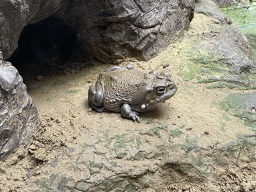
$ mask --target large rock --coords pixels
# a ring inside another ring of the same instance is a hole
[[[215,3],[220,7],[226,7],[233,6],[239,4],[240,4],[244,5],[249,4],[249,0],[214,0]]]
[[[133,1],[129,0],[124,0],[120,1],[114,0],[109,1],[101,0],[89,1],[86,4],[80,0],[74,0],[71,12],[73,26],[77,28],[78,38],[83,46],[87,48],[94,57],[105,63],[109,63],[128,56],[135,57],[139,59],[148,60],[157,54],[171,43],[182,37],[184,29],[188,28],[189,24],[193,17],[195,1],[193,0],[177,0],[173,1],[155,0],[149,0],[145,1],[137,0]]]
[[[189,24],[193,17],[195,0],[169,1],[159,0],[143,1],[138,0],[134,1],[118,1],[114,0],[110,1],[96,0],[85,3],[80,0],[69,1],[65,0],[49,1],[44,0],[34,1],[25,0],[21,2],[17,1],[4,0],[0,2],[1,27],[3,26],[0,32],[0,36],[2,40],[1,47],[4,59],[8,59],[17,47],[18,38],[24,26],[41,20],[52,15],[58,10],[67,24],[73,26],[77,31],[79,39],[85,50],[89,50],[91,55],[103,62],[106,63],[128,56],[136,57],[142,59],[147,60],[154,56],[173,42],[182,37],[184,29],[188,28]]]
[[[29,141],[40,122],[38,115],[37,110],[32,99],[27,93],[25,84],[23,84],[23,80],[16,69],[9,62],[5,62],[0,58],[0,160],[4,159],[4,157],[15,149],[22,144],[26,145]],[[0,57],[3,54],[0,51]]]
[[[56,0],[52,1],[46,0],[39,0],[35,1],[25,0],[20,1],[4,0],[0,0],[0,27],[1,25],[0,33],[0,37],[1,41],[0,46],[0,50],[2,51],[4,60],[11,56],[11,55],[18,45],[19,36],[24,26],[28,25],[30,23],[34,23],[46,18],[50,16],[60,8],[62,0]]]
[[[240,30],[220,9],[212,0],[201,0],[196,7],[196,12],[204,14],[213,18],[213,22],[209,24],[208,31],[204,31],[204,33],[195,35],[196,40],[192,44],[195,51],[194,55],[196,60],[199,64],[203,64],[203,67],[198,78],[203,83],[212,83],[211,88],[218,87],[226,87],[242,89],[256,89],[256,80],[255,76],[256,72],[256,66],[252,51],[248,41],[245,35]],[[196,52],[200,53],[197,56]]]

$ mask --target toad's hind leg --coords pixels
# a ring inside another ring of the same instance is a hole
[[[140,121],[138,114],[139,113],[135,113],[137,112],[131,110],[131,108],[129,104],[123,104],[121,108],[121,113],[122,117],[129,119],[133,119],[131,120],[136,121],[139,123]]]
[[[96,110],[98,112],[103,112],[104,110],[103,104],[103,100],[104,96],[102,90],[97,90],[94,85],[92,85],[89,87],[88,94],[88,99],[90,104],[92,108]]]

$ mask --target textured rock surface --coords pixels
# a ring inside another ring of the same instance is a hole
[[[197,60],[198,63],[202,63],[204,65],[205,69],[201,71],[201,76],[200,82],[208,83],[217,82],[214,86],[219,87],[226,87],[226,86],[234,88],[251,89],[255,89],[256,85],[255,72],[256,74],[256,67],[253,55],[247,39],[246,37],[232,21],[226,16],[225,16],[214,2],[210,0],[205,0],[198,3],[196,8],[196,12],[204,14],[214,18],[213,22],[210,25],[208,32],[205,32],[196,36],[196,40],[194,43],[195,50],[199,53]]]
[[[249,0],[214,0],[215,3],[220,7],[226,7],[239,4],[239,3],[243,5],[248,4],[249,4]]]
[[[221,103],[221,107],[226,111],[232,111],[232,114],[237,117],[244,120],[245,121],[245,125],[252,127],[255,129],[256,127],[256,110],[255,112],[256,106],[256,92],[254,91],[255,92],[241,93],[234,93],[227,96]]]
[[[61,6],[61,0],[53,0],[55,1],[43,0],[32,1],[28,0],[16,1],[6,0],[0,0],[0,27],[1,25],[0,33],[0,37],[1,41],[0,45],[0,49],[3,53],[4,60],[11,56],[11,55],[18,45],[18,39],[23,27],[30,23],[34,23],[39,21],[48,17],[58,10]]]
[[[0,159],[4,158],[5,154],[12,151],[20,145],[22,144],[26,145],[29,141],[40,122],[38,115],[37,110],[32,99],[27,93],[25,84],[23,84],[23,81],[17,70],[11,65],[11,63],[0,60]]]
[[[83,46],[88,48],[91,54],[102,62],[107,63],[112,62],[116,59],[120,59],[127,56],[131,56],[142,59],[148,60],[157,54],[168,45],[183,36],[183,32],[185,28],[188,28],[189,24],[193,17],[194,11],[194,0],[174,0],[176,1],[152,0],[145,1],[137,0],[126,0],[120,1],[112,0],[108,1],[102,0],[98,0],[87,2],[85,7],[83,2],[79,0],[74,0],[72,7],[71,14],[73,18],[72,24],[77,27],[78,37]]]
[[[193,17],[195,0],[165,1],[161,0],[145,1],[135,0],[137,1],[115,1],[117,0],[107,1],[99,0],[87,2],[85,7],[85,2],[80,0],[68,1],[56,0],[58,1],[48,1],[44,0],[36,1],[16,1],[4,0],[0,2],[1,24],[3,27],[0,32],[0,35],[2,40],[1,47],[4,59],[7,59],[17,47],[18,39],[23,27],[28,24],[37,22],[55,13],[60,7],[64,7],[56,15],[61,15],[64,20],[68,25],[72,25],[77,31],[80,42],[86,51],[89,50],[91,54],[102,62],[106,63],[129,56],[136,57],[142,59],[147,60],[154,56],[171,43],[183,36],[184,29],[188,28],[189,24]]]
[[[199,0],[199,1],[196,6],[196,12],[205,14],[209,16],[213,17],[217,19],[221,22],[222,22],[226,23],[231,24],[232,22],[221,10],[213,0]]]

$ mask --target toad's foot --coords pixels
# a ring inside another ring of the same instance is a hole
[[[139,123],[140,123],[140,119],[139,118],[138,113],[135,112],[131,110],[131,108],[129,104],[123,104],[121,108],[121,113],[122,117],[129,119],[133,119],[131,120],[136,121]]]

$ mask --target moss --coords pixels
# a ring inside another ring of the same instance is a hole
[[[164,129],[168,128],[169,125],[168,124],[164,124],[160,122],[156,122],[155,124],[157,124],[157,125],[149,130],[147,134],[152,135],[152,134],[155,135],[159,138],[161,138],[161,134],[160,133],[162,129]]]
[[[90,185],[84,182],[81,182],[77,183],[77,184],[75,188],[81,191],[87,191],[90,187]]]
[[[185,125],[181,125],[180,127],[179,125],[180,129],[182,129],[186,126]]]
[[[135,160],[140,161],[144,159],[143,154],[142,150],[141,152],[140,150],[136,155],[131,158],[131,160]]]
[[[148,182],[145,178],[141,178],[140,181],[140,185],[145,186],[149,185],[148,184]]]
[[[247,7],[240,8],[234,7],[232,8],[222,8],[222,10],[235,24],[239,26],[250,23],[256,23],[256,11],[247,11]],[[256,33],[255,30],[254,33]]]
[[[150,131],[151,132],[159,138],[161,138],[160,132],[160,128],[158,127],[153,127],[155,128],[151,128]]]
[[[219,105],[220,105],[221,109],[227,112],[231,111],[232,115],[237,117],[244,121],[246,125],[251,127],[256,128],[256,115],[255,111],[256,105],[256,92],[250,92],[246,93],[234,93],[230,94],[222,101],[221,101]]]
[[[43,192],[50,191],[55,188],[56,188],[60,191],[66,191],[66,186],[70,179],[64,175],[63,175],[59,177],[58,174],[52,174],[48,177],[42,177],[41,179],[37,179],[36,181],[36,185],[38,186],[40,190],[38,191]]]
[[[71,90],[66,93],[69,93],[74,94],[79,92],[81,90],[77,90],[73,89],[75,90]]]
[[[140,151],[140,147],[142,143],[140,139],[141,138],[137,136],[136,139],[136,148],[139,152]]]
[[[150,118],[147,119],[145,119],[146,122],[145,122],[145,124],[153,124],[154,123],[154,120]],[[144,120],[144,119],[143,119]]]
[[[124,158],[127,154],[128,153],[117,153],[116,156],[117,154],[116,158],[120,159]]]
[[[104,140],[101,140],[100,136],[99,138],[99,142],[106,142],[105,148],[106,146],[108,148],[109,147],[112,140],[113,139],[109,138],[108,131],[110,130],[107,130],[103,132],[103,134]]]
[[[179,137],[183,134],[184,134],[180,129],[176,128],[175,130],[170,130],[170,134],[173,138],[178,137]]]
[[[226,132],[224,128],[225,127],[225,123],[221,123],[220,130],[224,132]]]
[[[227,159],[234,159],[235,156],[236,160],[236,164],[237,166],[239,165],[240,157],[243,156],[243,153],[248,150],[249,150],[252,156],[254,156],[254,154],[256,143],[255,135],[249,135],[237,134],[236,139],[235,141],[232,141],[220,147],[218,149],[216,145],[215,148],[217,148],[216,158],[219,161],[224,163],[224,161],[225,160],[221,159],[221,154],[225,153],[227,157]],[[227,163],[226,161],[225,163]]]
[[[184,70],[184,66],[183,65],[180,69],[180,72],[178,72],[178,76],[179,75],[184,77],[184,80],[189,81],[195,78],[196,74],[198,73],[199,67],[200,66],[197,66],[191,63],[187,63],[186,66],[188,69],[189,70]]]
[[[115,137],[116,141],[114,145],[114,148],[117,149],[126,148],[126,143],[128,143],[128,142],[127,138],[123,135],[117,135],[111,138],[114,139]]]
[[[36,181],[36,185],[41,189],[47,188],[46,189],[48,188],[48,184],[47,184],[49,181],[49,179],[45,177],[44,177],[40,179],[37,179]]]
[[[186,142],[181,145],[181,149],[185,151],[185,153],[188,153],[192,150],[196,148],[198,148],[198,143],[197,138],[190,138],[187,134],[187,136],[185,141]]]

